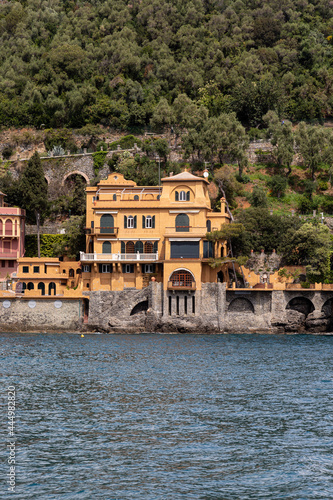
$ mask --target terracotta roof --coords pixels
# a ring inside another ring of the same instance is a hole
[[[209,182],[205,179],[206,178],[196,176],[186,171],[183,172],[169,177],[165,177],[160,180],[164,181],[203,181],[207,183]]]

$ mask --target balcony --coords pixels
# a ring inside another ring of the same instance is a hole
[[[188,236],[195,237],[193,236],[200,237],[204,237],[207,233],[207,228],[206,226],[202,227],[188,226],[175,226],[171,227],[166,227],[165,230],[165,236],[168,237],[184,237]]]
[[[89,234],[93,235],[95,234],[97,235],[104,234],[108,236],[116,236],[118,233],[118,227],[98,227],[94,228],[85,228],[85,234]]]
[[[136,261],[145,262],[158,261],[158,252],[156,253],[108,253],[110,254],[102,253],[90,253],[80,252],[80,261],[85,262],[131,262]]]
[[[168,290],[194,290],[196,289],[196,285],[195,281],[190,282],[186,282],[186,280],[182,280],[184,281],[168,281],[168,287],[167,285]]]

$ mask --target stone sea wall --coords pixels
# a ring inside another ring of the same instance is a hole
[[[173,290],[163,291],[161,283],[154,282],[142,290],[129,288],[120,292],[112,291],[85,292],[83,298],[71,299],[59,297],[29,298],[3,297],[0,301],[0,327],[2,331],[99,331],[109,333],[131,333],[150,332],[173,333],[321,333],[333,331],[333,290],[296,290],[226,289],[225,283],[202,283],[202,290]]]

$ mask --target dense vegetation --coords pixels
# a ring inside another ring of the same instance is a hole
[[[179,125],[177,109],[169,110],[179,96],[186,96],[191,100],[192,121],[205,116],[206,110],[210,118],[232,111],[246,128],[263,126],[263,116],[271,109],[293,121],[322,121],[333,114],[333,80],[332,57],[333,33],[333,4],[327,0],[181,0],[133,0],[129,3],[124,0],[65,1],[51,0],[1,1],[0,10],[0,125],[13,126],[82,127],[86,124],[102,124],[115,128],[125,129],[147,125],[151,122],[156,125]]]

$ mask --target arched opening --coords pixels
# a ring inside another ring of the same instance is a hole
[[[5,235],[12,235],[12,221],[9,219],[7,219],[5,223]]]
[[[146,301],[139,302],[132,310],[130,314],[130,316],[137,314],[141,312],[146,312],[148,309],[148,300],[144,300]]]
[[[310,299],[300,296],[301,297],[296,297],[290,300],[287,305],[286,307],[287,311],[289,309],[297,311],[303,314],[307,317],[307,316],[315,310],[314,306]]]
[[[70,268],[69,271],[69,277],[74,277],[74,269]]]
[[[333,298],[330,298],[324,303],[321,310],[322,312],[328,320],[328,323],[326,329],[328,331],[333,331]]]
[[[139,196],[137,195],[134,196],[134,201],[139,201]]]
[[[82,271],[79,267],[76,271],[76,274],[79,275],[83,272]]]
[[[41,294],[44,295],[45,295],[45,284],[43,282],[39,282],[41,283],[38,283],[38,290],[41,290]]]
[[[254,307],[251,301],[247,299],[242,297],[238,297],[238,298],[233,299],[229,305],[228,310],[228,312],[250,313],[254,313]]]
[[[64,176],[62,184],[69,187],[70,188],[74,188],[77,183],[77,182],[84,183],[85,185],[89,184],[89,179],[87,175],[82,172],[78,171],[74,171]]]
[[[103,233],[113,234],[114,232],[114,219],[112,215],[110,214],[103,214],[100,220],[100,232]]]
[[[104,243],[103,241],[102,249],[102,253],[105,254],[111,254],[111,242],[107,241],[105,241]]]
[[[83,301],[83,309],[84,323],[88,323],[89,311],[89,299],[84,298]]]
[[[176,231],[177,232],[189,232],[189,216],[188,218],[187,214],[178,214],[175,221]]]
[[[30,290],[34,290],[34,284],[33,282],[29,282],[27,285],[27,289]]]
[[[135,246],[133,241],[128,241],[126,244],[126,254],[135,253]]]
[[[143,253],[143,242],[139,241],[138,240],[135,244],[135,253]]]
[[[153,253],[153,243],[151,242],[145,242],[144,247],[144,253]]]
[[[185,287],[192,288],[195,281],[193,275],[189,271],[185,270],[181,269],[183,270],[178,270],[173,273],[172,274],[169,280],[172,284],[172,287]]]
[[[48,290],[48,294],[51,295],[56,295],[56,284],[54,282],[50,282],[49,285]]]

